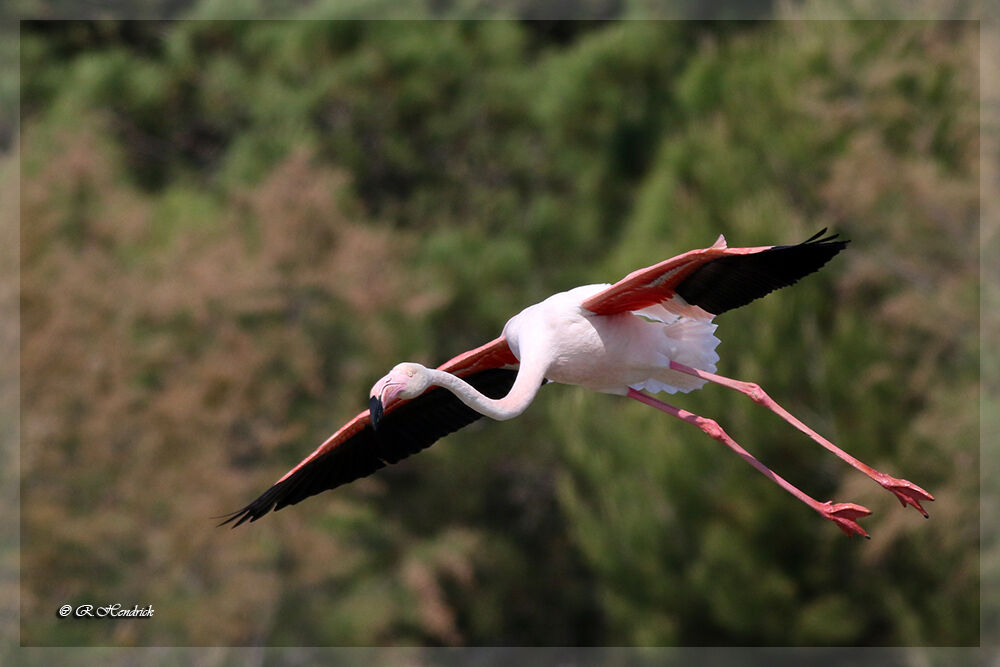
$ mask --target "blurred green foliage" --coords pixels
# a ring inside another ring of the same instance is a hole
[[[22,23],[22,643],[35,645],[376,644],[632,645],[969,645],[978,643],[978,35],[975,23],[875,22],[246,22]],[[508,317],[552,292],[603,281],[726,236],[732,246],[798,242],[825,225],[852,240],[851,247],[817,276],[718,319],[722,374],[760,382],[780,403],[862,459],[934,492],[929,523],[744,396],[713,386],[674,401],[718,421],[750,450],[814,496],[868,505],[871,543],[848,539],[695,429],[633,402],[563,386],[547,386],[529,411],[513,423],[477,423],[412,459],[230,533],[208,518],[246,503],[362,407],[370,384],[402,358],[434,364],[495,337]],[[67,623],[53,614],[60,604],[116,602],[155,606],[150,622]]]

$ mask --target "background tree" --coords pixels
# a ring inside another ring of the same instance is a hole
[[[874,22],[687,23],[657,22],[181,22],[171,23],[29,23],[22,26],[22,642],[43,645],[398,644],[966,645],[978,642],[978,34],[976,23]],[[827,225],[853,241],[831,267],[797,287],[718,318],[722,373],[759,381],[793,412],[867,461],[913,479],[936,495],[928,523],[751,401],[715,386],[678,400],[713,417],[751,450],[818,498],[835,497],[872,507],[871,543],[846,539],[697,431],[642,407],[570,387],[548,386],[520,420],[477,424],[396,467],[233,532],[216,529],[209,517],[243,505],[360,408],[371,383],[402,358],[432,364],[494,337],[508,317],[548,294],[580,284],[602,282],[726,235],[733,246],[798,242]],[[57,606],[107,599],[155,605],[150,623],[65,624],[52,614]]]

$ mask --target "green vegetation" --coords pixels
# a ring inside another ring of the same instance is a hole
[[[673,23],[669,22],[239,22],[185,21],[174,23],[22,23],[22,643],[36,645],[483,645],[967,645],[979,643],[978,36],[976,23],[874,22]],[[508,317],[552,292],[621,275],[726,235],[732,246],[799,242],[826,225],[853,242],[829,267],[795,287],[720,317],[720,373],[759,382],[791,411],[865,461],[914,481],[936,494],[928,522],[772,415],[735,392],[711,386],[674,402],[717,420],[753,453],[814,496],[870,506],[870,542],[845,537],[696,429],[630,401],[564,386],[546,387],[526,414],[513,422],[476,424],[395,467],[230,532],[209,519],[248,502],[364,405],[369,385],[400,359],[435,364],[495,337]],[[145,622],[69,623],[54,616],[60,604],[112,603],[155,607]]]

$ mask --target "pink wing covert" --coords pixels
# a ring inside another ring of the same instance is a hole
[[[516,367],[519,362],[510,349],[505,338],[501,336],[488,343],[459,355],[441,365],[438,369],[462,377],[487,369]]]
[[[714,315],[677,299],[676,287],[700,267],[706,263],[727,255],[753,253],[768,249],[772,246],[749,248],[727,248],[724,236],[720,235],[715,243],[707,248],[692,250],[651,266],[634,271],[605,290],[584,301],[582,306],[598,315],[607,315],[638,310],[652,305],[661,304],[681,314],[709,319]]]

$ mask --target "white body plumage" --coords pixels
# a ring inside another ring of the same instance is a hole
[[[583,286],[553,295],[543,301],[526,308],[510,319],[504,327],[503,334],[515,356],[524,364],[526,359],[547,359],[544,377],[553,382],[580,385],[600,392],[623,395],[631,388],[653,392],[688,392],[704,386],[704,380],[668,369],[671,361],[714,372],[719,357],[715,350],[720,341],[714,334],[717,325],[708,318],[699,318],[677,314],[660,305],[612,315],[597,315],[582,307],[582,301],[609,287],[607,283]]]

